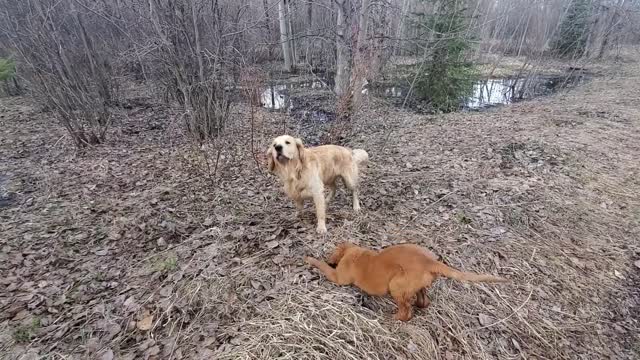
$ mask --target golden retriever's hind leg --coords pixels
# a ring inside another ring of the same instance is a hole
[[[295,213],[292,217],[292,221],[297,221],[303,218],[304,208],[304,201],[301,199],[296,199],[298,200],[294,200],[295,208],[296,208]]]
[[[328,205],[332,200],[335,195],[336,189],[336,185],[335,180],[333,183],[329,184],[327,184],[328,189],[328,193],[325,200],[325,203]]]
[[[342,177],[346,187],[352,192],[353,204],[353,208],[357,213],[361,209],[359,201],[358,192],[358,176],[356,171],[349,175],[345,175]]]
[[[326,225],[326,215],[325,200],[323,191],[319,191],[314,194],[313,199],[315,204],[316,210],[317,223],[317,227],[316,231],[320,234],[323,234],[327,232]]]

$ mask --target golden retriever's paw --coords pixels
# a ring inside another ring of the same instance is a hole
[[[354,212],[358,213],[359,212],[362,210],[360,206],[359,205],[357,206],[353,206],[353,208]]]
[[[319,234],[326,234],[327,232],[327,230],[326,225],[318,225],[316,231]]]

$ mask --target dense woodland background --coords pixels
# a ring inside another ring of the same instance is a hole
[[[469,91],[472,81],[478,74],[474,65],[490,63],[495,69],[507,56],[527,56],[521,72],[534,71],[550,58],[595,59],[616,53],[624,45],[638,42],[640,38],[640,3],[636,0],[360,0],[205,0],[127,0],[105,1],[69,0],[15,1],[3,0],[0,4],[0,64],[6,92],[12,94],[27,90],[55,113],[78,147],[105,141],[112,118],[110,108],[123,100],[123,90],[133,82],[153,92],[157,99],[184,107],[185,128],[199,141],[220,135],[229,117],[229,109],[234,100],[229,89],[257,91],[267,81],[290,73],[323,74],[338,97],[336,108],[338,117],[348,121],[358,108],[363,87],[385,76],[385,65],[411,58],[414,92],[429,102],[434,110],[451,111],[458,106],[458,97]]]

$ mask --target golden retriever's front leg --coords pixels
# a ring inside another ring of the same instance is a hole
[[[304,200],[302,199],[296,199],[294,201],[296,209],[296,218],[301,218],[303,214],[304,208]]]
[[[317,227],[316,231],[320,234],[323,234],[327,232],[326,223],[326,214],[325,201],[324,194],[322,190],[318,191],[314,191],[313,198],[316,210],[317,223]]]

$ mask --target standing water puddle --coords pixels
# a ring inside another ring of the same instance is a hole
[[[581,72],[566,76],[539,76],[524,78],[494,78],[476,82],[473,87],[473,95],[461,100],[461,109],[476,110],[513,103],[519,101],[551,94],[559,90],[576,86],[583,82],[585,77]],[[322,81],[310,81],[294,83],[273,85],[263,90],[260,98],[264,108],[280,110],[285,109],[291,111],[295,106],[290,96],[290,90],[295,89],[322,89],[327,87],[327,83]],[[371,93],[377,96],[393,100],[397,104],[402,104],[410,89],[409,85],[395,85],[391,86],[379,86],[371,88]],[[417,105],[420,109],[420,101],[411,95],[409,104]],[[368,89],[363,91],[368,92]]]
[[[273,85],[263,90],[261,94],[261,102],[263,107],[278,110],[284,109],[291,110],[293,107],[293,103],[291,100],[289,92],[293,89],[318,89],[327,88],[327,83],[320,81],[307,81],[309,82],[294,83]]]
[[[518,101],[530,99],[536,97],[549,95],[561,89],[570,88],[579,85],[585,79],[582,74],[567,76],[541,76],[526,78],[494,78],[476,82],[473,87],[473,95],[467,98],[461,99],[461,109],[476,110],[501,105],[511,104]],[[409,92],[410,87],[398,85],[396,86],[379,87],[373,90],[376,95],[393,99],[397,99],[396,103],[403,103],[405,98]],[[419,103],[420,101],[410,96],[411,103]]]
[[[464,108],[471,109],[479,109],[498,105],[511,104],[511,103],[536,97],[549,95],[559,90],[576,86],[581,83],[585,78],[581,75],[565,77],[546,77],[503,79],[489,79],[476,83],[473,90],[473,96],[467,99],[464,104]]]

